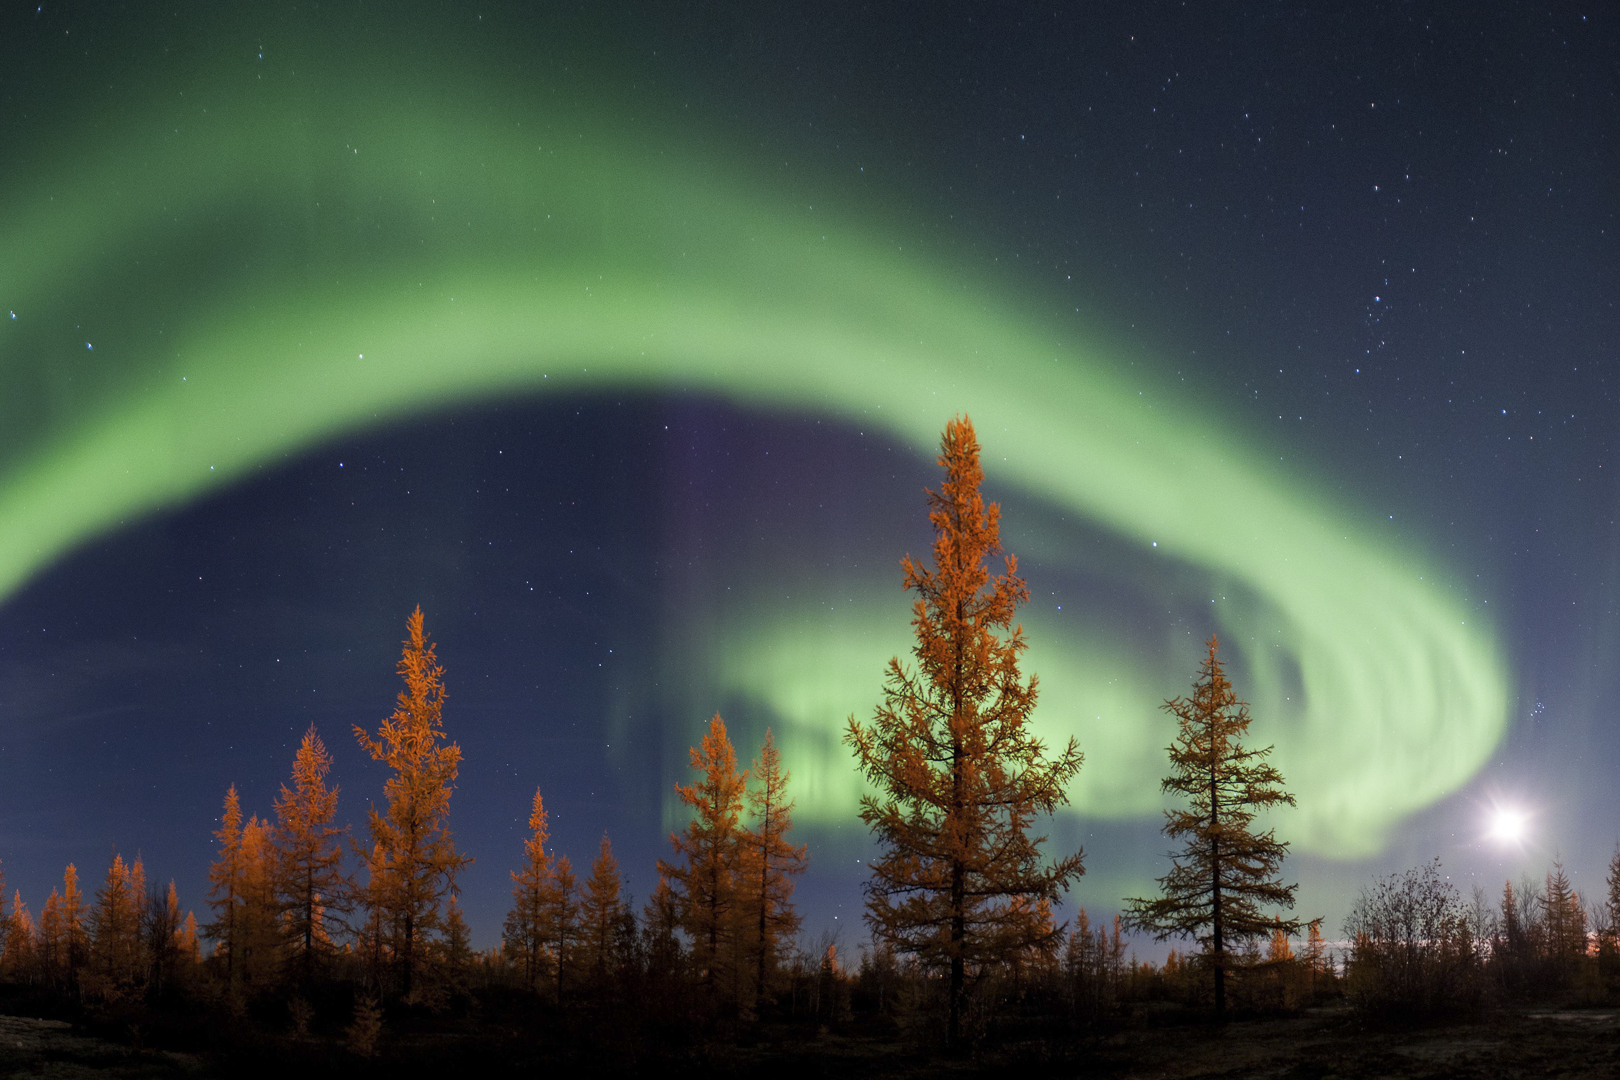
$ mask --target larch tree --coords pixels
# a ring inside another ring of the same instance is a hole
[[[681,943],[678,933],[680,928],[679,901],[665,874],[660,870],[656,884],[644,906],[642,915],[643,943],[648,973],[657,984],[671,982],[680,971],[683,956]]]
[[[46,956],[51,979],[72,990],[77,986],[80,971],[85,966],[89,953],[89,940],[86,905],[79,885],[76,865],[69,863],[65,869],[62,890],[59,895],[54,889],[43,914],[55,917],[48,920],[49,926],[42,925],[42,930],[49,935]]]
[[[18,984],[32,981],[35,977],[38,963],[37,932],[34,921],[18,890],[14,892],[11,909],[6,918],[5,952],[0,959],[0,974],[5,981]]]
[[[545,948],[548,938],[546,924],[548,895],[554,875],[553,859],[545,846],[549,838],[548,816],[543,803],[541,792],[536,789],[528,823],[531,834],[525,845],[522,867],[510,873],[513,883],[513,906],[505,919],[503,941],[510,955],[519,958],[526,985],[531,992],[535,990],[542,975]]]
[[[242,815],[238,793],[232,783],[226,794],[219,828],[214,834],[218,846],[216,858],[209,870],[208,902],[214,913],[214,919],[203,929],[204,936],[215,942],[215,957],[223,951],[226,981],[228,986],[239,977],[240,928],[243,900]]]
[[[1217,637],[1211,636],[1192,697],[1171,700],[1163,707],[1179,721],[1179,733],[1168,750],[1172,769],[1161,789],[1186,799],[1186,808],[1167,810],[1163,835],[1184,842],[1180,852],[1172,855],[1172,870],[1159,881],[1160,897],[1128,899],[1127,918],[1133,929],[1149,932],[1162,940],[1172,937],[1196,938],[1213,970],[1216,1014],[1225,1013],[1225,975],[1232,961],[1232,948],[1276,933],[1297,934],[1302,922],[1264,914],[1263,909],[1293,908],[1296,886],[1283,884],[1278,875],[1289,844],[1276,840],[1274,830],[1255,832],[1252,826],[1257,814],[1281,805],[1295,806],[1294,797],[1282,789],[1283,776],[1266,760],[1273,748],[1247,749],[1242,742],[1251,722],[1247,704],[1238,699],[1219,662]]]
[[[585,965],[590,971],[598,987],[605,987],[609,977],[618,970],[619,935],[626,907],[621,897],[622,881],[618,863],[613,854],[608,836],[604,832],[597,857],[592,861],[591,872],[582,891],[580,921]]]
[[[1560,859],[1555,859],[1552,869],[1547,873],[1542,904],[1548,956],[1555,965],[1567,972],[1573,969],[1579,958],[1588,954],[1588,941],[1585,908],[1579,895],[1574,889]]]
[[[42,908],[38,936],[38,960],[43,981],[50,986],[61,986],[66,978],[67,963],[66,956],[67,951],[62,915],[62,899],[59,891],[53,887]]]
[[[96,903],[90,913],[91,935],[91,968],[104,991],[116,987],[133,985],[141,974],[141,909],[146,897],[144,868],[138,859],[134,864],[126,864],[121,855],[115,854],[103,886],[96,894]]]
[[[577,880],[567,855],[559,854],[553,862],[553,872],[542,894],[542,931],[552,947],[555,970],[555,986],[558,1004],[563,1001],[565,993],[565,976],[576,954],[580,925],[580,906]]]
[[[1081,852],[1047,863],[1040,853],[1046,838],[1033,832],[1035,820],[1067,802],[1065,789],[1084,759],[1073,739],[1053,758],[1028,727],[1037,698],[1037,679],[1020,675],[1019,662],[1027,643],[1013,617],[1028,592],[1013,555],[1006,554],[1003,574],[992,576],[987,562],[1001,552],[998,505],[983,501],[979,445],[968,417],[947,423],[938,460],[946,473],[940,491],[928,491],[929,518],[935,532],[932,568],[904,557],[904,587],[919,594],[913,609],[915,670],[891,659],[880,705],[869,725],[850,718],[845,738],[875,792],[862,796],[861,815],[882,848],[866,887],[866,920],[877,938],[949,975],[948,1042],[958,1045],[969,973],[1028,952],[1053,948],[1059,932],[1049,916],[1051,903],[1083,869]]]
[[[273,835],[277,854],[276,895],[286,919],[285,930],[296,958],[300,979],[307,983],[314,977],[318,960],[328,950],[329,938],[322,927],[327,911],[342,909],[348,889],[342,872],[344,829],[334,825],[339,789],[326,787],[326,777],[331,767],[331,757],[311,723],[294,758],[291,788],[284,784],[275,803],[277,819]]]
[[[462,755],[458,744],[445,742],[441,710],[446,699],[442,667],[425,633],[419,606],[408,618],[408,634],[397,669],[405,684],[391,716],[384,720],[375,736],[358,726],[353,729],[361,747],[394,771],[385,786],[387,812],[369,811],[369,827],[381,863],[371,866],[373,902],[383,907],[382,928],[398,967],[404,997],[412,998],[419,942],[441,927],[443,898],[456,890],[455,877],[472,860],[456,851],[448,822],[449,804]]]
[[[756,1012],[769,991],[772,977],[776,974],[782,940],[792,938],[802,922],[791,901],[795,878],[807,868],[807,848],[789,844],[785,837],[792,827],[793,800],[786,795],[790,773],[783,768],[771,729],[767,728],[760,755],[753,763],[746,801],[754,824],[741,834],[738,885],[742,923],[740,934],[746,944]]]
[[[238,975],[244,983],[260,986],[270,983],[280,975],[286,939],[285,926],[276,894],[276,885],[279,861],[270,823],[254,814],[243,827],[241,837],[240,911],[237,939],[241,952]]]
[[[438,944],[440,980],[449,991],[459,993],[465,990],[467,975],[474,956],[470,943],[471,935],[456,894],[451,894],[447,899],[443,938]]]
[[[671,834],[671,844],[680,862],[658,861],[659,872],[669,883],[677,899],[681,925],[691,940],[692,962],[712,994],[721,983],[729,946],[737,894],[735,875],[738,856],[739,822],[743,806],[747,772],[738,772],[735,753],[722,719],[717,712],[698,748],[690,750],[690,765],[700,776],[692,785],[676,785],[677,795],[695,815],[683,831]]]

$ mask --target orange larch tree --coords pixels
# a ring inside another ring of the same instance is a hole
[[[620,932],[626,907],[621,897],[622,881],[618,863],[612,852],[608,836],[604,833],[596,859],[592,861],[591,874],[585,884],[581,898],[581,934],[585,966],[591,973],[598,987],[605,987],[609,978],[618,968],[618,948]]]
[[[5,952],[0,961],[0,973],[6,981],[13,983],[32,982],[36,977],[38,961],[37,934],[35,924],[18,890],[14,894],[10,911],[6,918]]]
[[[739,911],[742,916],[742,936],[753,982],[753,995],[755,1011],[768,993],[777,968],[781,942],[797,933],[801,921],[792,904],[793,878],[807,869],[807,847],[793,847],[785,837],[791,829],[794,802],[786,796],[790,773],[783,768],[771,729],[767,728],[760,755],[753,763],[747,801],[754,824],[740,835]]]
[[[53,887],[42,908],[38,936],[38,961],[42,981],[53,987],[62,986],[67,966],[65,936],[62,923],[61,898],[60,891]]]
[[[728,957],[737,893],[738,836],[747,774],[737,770],[735,753],[722,719],[717,712],[698,748],[690,750],[690,764],[700,777],[694,785],[675,785],[681,801],[693,810],[694,816],[683,831],[671,834],[672,847],[683,858],[679,864],[659,860],[659,873],[668,880],[678,902],[682,928],[691,940],[691,960],[711,993],[722,983],[722,968]]]
[[[65,868],[63,886],[58,908],[61,950],[62,971],[66,986],[72,988],[77,985],[79,974],[87,961],[89,950],[89,937],[86,922],[86,905],[79,884],[76,866],[71,863]]]
[[[577,880],[567,855],[559,854],[553,862],[553,873],[544,890],[542,897],[542,930],[552,947],[555,966],[557,1000],[561,1004],[565,993],[565,974],[574,959],[580,927],[580,906]]]
[[[396,963],[404,996],[412,998],[419,943],[442,927],[442,899],[456,891],[455,877],[472,859],[456,851],[448,822],[449,804],[462,755],[457,744],[444,742],[442,710],[446,695],[435,647],[424,634],[422,610],[418,606],[408,619],[408,634],[397,669],[405,684],[391,716],[383,721],[375,737],[357,725],[354,730],[360,745],[395,773],[385,784],[387,812],[369,811],[369,828],[380,862],[368,868],[372,875],[371,901],[382,907],[382,929]]]
[[[327,787],[325,779],[331,767],[331,758],[312,723],[302,740],[293,765],[293,788],[282,785],[275,807],[277,818],[274,835],[277,857],[276,895],[286,918],[287,937],[296,959],[301,980],[307,983],[314,977],[318,961],[331,943],[322,926],[327,911],[342,910],[349,890],[342,873],[343,839],[348,830],[334,825],[339,789]]]
[[[851,717],[845,738],[876,792],[863,796],[861,815],[883,848],[866,886],[868,923],[878,938],[949,974],[948,1041],[958,1044],[968,973],[1037,948],[1052,949],[1059,931],[1049,918],[1049,905],[1083,869],[1080,852],[1047,864],[1039,854],[1046,837],[1031,834],[1035,819],[1067,802],[1065,788],[1084,760],[1073,738],[1053,760],[1027,726],[1038,695],[1036,678],[1023,679],[1018,664],[1026,645],[1014,612],[1029,593],[1008,553],[1003,574],[992,577],[986,563],[1001,551],[998,505],[983,502],[978,442],[968,418],[947,423],[938,460],[946,474],[941,490],[927,494],[935,535],[932,569],[904,557],[904,587],[914,591],[915,672],[891,659],[882,702],[868,726]]]
[[[216,916],[203,930],[204,936],[215,942],[215,961],[223,953],[226,981],[228,986],[239,977],[240,929],[243,900],[242,815],[238,793],[232,783],[226,794],[219,828],[214,834],[218,844],[216,859],[210,867],[208,901]]]
[[[241,949],[240,977],[244,983],[260,986],[273,982],[281,973],[287,935],[276,893],[276,881],[279,860],[270,823],[254,814],[243,827],[241,837],[241,869],[240,895],[242,904],[239,914],[238,942]]]
[[[131,986],[137,981],[141,970],[141,908],[144,901],[145,881],[144,868],[138,859],[134,864],[126,864],[121,855],[115,855],[103,886],[96,894],[96,903],[90,914],[91,933],[90,966],[102,991]]]
[[[549,837],[548,816],[543,803],[541,792],[536,789],[528,823],[532,834],[526,842],[521,870],[510,872],[513,883],[513,906],[505,920],[503,939],[508,952],[520,964],[526,985],[531,992],[535,990],[542,975],[545,949],[549,936],[547,932],[547,896],[553,886],[554,870],[551,856],[545,847]]]

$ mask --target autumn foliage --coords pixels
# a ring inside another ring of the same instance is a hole
[[[1032,949],[1050,950],[1058,939],[1050,905],[1083,869],[1080,853],[1045,863],[1034,820],[1066,803],[1065,785],[1077,774],[1083,758],[1073,738],[1054,759],[1029,729],[1038,683],[1018,670],[1025,643],[1015,608],[1029,596],[1013,555],[1006,555],[1004,573],[992,576],[987,562],[1001,552],[998,505],[983,500],[979,447],[971,423],[964,417],[946,425],[939,460],[946,476],[939,490],[928,492],[929,518],[935,532],[932,567],[904,558],[904,587],[919,594],[913,608],[915,669],[891,659],[881,703],[869,725],[850,718],[845,739],[876,792],[863,796],[861,814],[882,849],[866,888],[868,922],[877,938],[948,973],[948,1040],[957,1043],[969,973]]]
[[[420,606],[407,619],[408,634],[397,669],[405,683],[393,712],[373,735],[357,725],[353,731],[362,748],[394,772],[385,784],[386,810],[371,809],[368,816],[372,843],[367,863],[368,882],[364,900],[370,910],[378,943],[392,960],[405,997],[411,997],[422,956],[421,941],[442,928],[443,902],[455,888],[455,875],[471,860],[456,851],[448,822],[449,804],[461,759],[460,747],[444,740],[442,712],[446,698],[442,668],[424,630]]]
[[[869,943],[806,934],[793,898],[810,850],[794,840],[792,775],[772,729],[711,718],[689,755],[690,774],[674,786],[669,853],[638,907],[611,838],[589,827],[595,854],[577,875],[537,788],[510,852],[510,903],[498,942],[482,947],[457,894],[470,857],[457,849],[449,819],[463,754],[445,728],[445,673],[419,607],[407,618],[393,711],[374,729],[353,727],[359,750],[388,771],[359,839],[341,821],[331,752],[311,724],[270,807],[248,807],[231,783],[213,825],[205,923],[183,908],[177,886],[149,884],[144,859],[109,850],[105,871],[71,865],[35,912],[17,891],[0,908],[0,995],[19,992],[132,1034],[164,1007],[263,1048],[274,1030],[308,1063],[319,1046],[364,1069],[415,1063],[412,1054],[459,1029],[467,1047],[513,1038],[544,1055],[573,1040],[583,1050],[568,1068],[637,1071],[659,1045],[689,1066],[736,1033],[797,1028],[815,1039],[836,1028],[959,1047],[1005,1035],[1016,1045],[1096,1037],[1143,1007],[1267,1013],[1338,999],[1386,1019],[1446,1015],[1517,1000],[1592,1005],[1620,1000],[1620,850],[1614,856],[1603,896],[1581,896],[1559,862],[1542,880],[1505,883],[1499,902],[1461,896],[1436,863],[1374,883],[1353,906],[1340,943],[1324,940],[1321,923],[1284,918],[1295,890],[1280,877],[1287,847],[1259,816],[1294,805],[1265,749],[1245,745],[1250,722],[1211,637],[1192,694],[1164,705],[1179,723],[1162,789],[1177,798],[1162,831],[1180,844],[1156,896],[1126,900],[1124,915],[1058,907],[1084,869],[1080,852],[1049,857],[1042,829],[1084,760],[1072,737],[1053,753],[1031,730],[1039,682],[1021,669],[1027,642],[1016,614],[1029,595],[1015,557],[1002,551],[999,506],[983,498],[979,443],[966,417],[947,423],[939,449],[944,481],[927,495],[932,560],[902,559],[904,588],[913,594],[911,661],[891,660],[871,719],[850,718],[843,737],[868,785],[859,813],[877,847],[864,884]],[[1139,962],[1129,949],[1131,929],[1187,940],[1158,965]]]

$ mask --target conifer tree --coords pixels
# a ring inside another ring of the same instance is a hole
[[[510,873],[513,881],[513,905],[505,921],[503,939],[506,947],[520,965],[526,985],[530,991],[534,991],[541,976],[545,945],[549,938],[546,925],[548,892],[553,887],[554,867],[545,846],[549,838],[548,818],[541,793],[537,788],[528,824],[532,835],[526,840],[522,867]]]
[[[45,942],[45,959],[48,966],[48,976],[51,981],[72,991],[78,987],[79,973],[87,961],[89,952],[89,938],[86,922],[86,906],[79,886],[76,865],[69,863],[65,870],[61,893],[54,890],[47,901],[42,920],[42,938]]]
[[[384,909],[381,924],[399,971],[404,997],[412,998],[419,943],[442,926],[441,904],[447,894],[456,892],[455,877],[472,860],[456,851],[448,822],[449,803],[462,754],[457,744],[444,742],[442,710],[446,695],[435,647],[426,637],[419,605],[408,619],[408,634],[397,669],[405,684],[391,716],[383,721],[375,737],[356,725],[354,732],[361,746],[395,772],[385,784],[387,813],[370,810],[369,827],[380,861],[372,865],[372,900]]]
[[[1606,902],[1611,926],[1620,927],[1620,847],[1617,847],[1611,858],[1606,879],[1607,891]]]
[[[1585,910],[1580,897],[1573,888],[1560,860],[1555,860],[1552,869],[1548,872],[1542,901],[1549,959],[1566,974],[1573,969],[1579,958],[1586,956],[1588,949]]]
[[[576,954],[580,925],[580,904],[577,880],[567,855],[558,855],[553,862],[553,873],[542,895],[542,928],[553,948],[557,999],[560,1005],[565,995],[565,976]]]
[[[216,943],[215,957],[223,953],[226,981],[229,986],[239,977],[238,964],[240,949],[240,918],[243,904],[242,819],[239,797],[233,783],[227,790],[219,828],[214,834],[219,846],[217,856],[209,871],[208,903],[215,913],[214,920],[204,928],[204,936]]]
[[[683,831],[671,834],[671,845],[682,860],[679,864],[659,860],[659,872],[669,883],[677,899],[681,926],[691,940],[692,962],[712,994],[722,983],[722,969],[728,953],[737,893],[736,878],[739,826],[747,774],[737,770],[735,753],[719,713],[713,717],[699,748],[690,750],[690,766],[700,775],[696,784],[675,786],[681,801],[693,810],[694,816]]]
[[[67,963],[67,940],[62,918],[62,897],[54,886],[42,909],[38,938],[39,946],[39,962],[43,981],[50,986],[60,986],[66,981]]]
[[[1225,974],[1231,963],[1231,949],[1277,932],[1298,933],[1300,921],[1265,916],[1260,908],[1292,908],[1296,886],[1283,884],[1277,875],[1289,845],[1275,839],[1274,830],[1257,833],[1250,828],[1257,813],[1279,805],[1296,805],[1293,796],[1282,790],[1283,776],[1266,761],[1272,749],[1249,750],[1241,744],[1251,722],[1246,703],[1239,701],[1219,662],[1217,639],[1212,635],[1192,697],[1168,701],[1164,708],[1179,719],[1179,735],[1168,749],[1172,770],[1162,789],[1187,799],[1187,808],[1166,811],[1165,836],[1185,841],[1180,853],[1172,856],[1172,871],[1160,880],[1160,897],[1128,899],[1128,919],[1133,928],[1151,932],[1161,940],[1173,936],[1197,938],[1213,968],[1216,1012],[1225,1015]]]
[[[96,904],[91,913],[91,968],[106,989],[131,985],[136,981],[141,965],[141,941],[140,937],[141,905],[144,900],[144,869],[137,873],[139,862],[134,866],[127,865],[120,855],[115,855],[103,886],[96,894]]]
[[[0,961],[0,973],[6,982],[17,983],[31,982],[35,979],[38,963],[37,930],[19,890],[14,893],[10,911],[6,918],[5,952]]]
[[[177,933],[177,944],[181,958],[188,967],[199,966],[202,961],[197,921],[194,912],[188,911]]]
[[[239,914],[238,941],[242,953],[239,976],[246,984],[263,985],[273,981],[281,969],[286,936],[276,895],[276,884],[279,859],[269,822],[253,815],[242,829],[240,897],[242,902]]]
[[[302,740],[293,765],[293,788],[282,785],[275,807],[277,818],[274,834],[277,857],[275,890],[282,911],[287,914],[286,928],[302,980],[307,983],[314,976],[319,956],[329,942],[321,926],[326,911],[342,907],[347,890],[342,873],[343,838],[348,830],[334,826],[339,790],[327,788],[325,780],[331,766],[331,758],[312,723]]]
[[[793,801],[786,796],[790,773],[782,767],[771,730],[767,728],[760,755],[753,763],[747,798],[754,824],[741,835],[740,909],[745,924],[742,929],[754,985],[754,1007],[757,1011],[777,970],[781,942],[797,933],[801,920],[792,906],[793,879],[807,867],[806,847],[789,845],[785,837],[792,827]]]
[[[605,987],[610,975],[616,972],[619,930],[626,907],[621,897],[622,881],[618,863],[613,854],[608,836],[604,833],[596,859],[592,861],[591,874],[587,880],[581,898],[581,934],[583,941],[585,966],[591,973],[598,987]]]
[[[929,517],[935,531],[932,569],[906,556],[902,561],[905,588],[914,591],[915,671],[890,660],[882,702],[868,726],[851,717],[845,738],[876,793],[863,796],[861,815],[882,846],[866,888],[866,919],[876,936],[936,969],[946,969],[949,980],[948,1042],[958,1045],[968,974],[1034,948],[1052,949],[1058,932],[1046,912],[1070,880],[1084,871],[1080,852],[1047,864],[1039,851],[1046,837],[1032,834],[1033,820],[1067,802],[1065,788],[1084,760],[1073,739],[1052,759],[1027,725],[1037,697],[1037,680],[1018,671],[1026,640],[1014,621],[1017,605],[1029,597],[1014,556],[1006,555],[1004,573],[992,577],[986,562],[1001,552],[998,505],[982,500],[980,448],[967,417],[949,421],[941,442],[942,487],[928,493]]]
[[[648,972],[654,982],[664,982],[673,979],[679,971],[682,959],[682,948],[678,933],[680,924],[678,899],[665,874],[660,870],[657,882],[644,907],[642,922],[645,954]]]
[[[447,900],[444,924],[444,934],[440,951],[442,959],[441,977],[449,990],[459,993],[465,989],[468,972],[474,956],[470,944],[470,930],[463,915],[457,896],[452,893]]]

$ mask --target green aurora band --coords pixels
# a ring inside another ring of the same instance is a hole
[[[1247,597],[1212,609],[1229,648],[1242,657],[1257,715],[1301,806],[1278,825],[1304,849],[1343,858],[1376,852],[1391,825],[1460,787],[1485,761],[1503,735],[1508,694],[1498,642],[1417,551],[1397,546],[1209,420],[1147,399],[1096,349],[1074,344],[1009,289],[906,252],[890,226],[746,178],[750,171],[636,125],[496,85],[469,89],[446,72],[400,87],[363,64],[344,77],[337,61],[220,70],[5,165],[0,221],[0,599],[85,539],[215,490],[342,433],[457,403],[514,395],[665,391],[710,395],[745,408],[809,412],[887,434],[930,458],[945,418],[966,409],[981,433],[990,480],[1106,531],[1167,575],[1197,578],[1209,597]],[[762,586],[696,646],[717,686],[763,706],[777,723],[807,822],[831,823],[851,816],[858,781],[837,738],[846,716],[872,708],[886,659],[908,645],[907,606],[891,564],[837,611],[806,590]],[[1077,814],[1113,818],[1155,816],[1169,727],[1156,705],[1191,682],[1197,653],[1183,642],[1173,659],[1136,656],[1106,633],[1078,631],[1030,608],[1031,663],[1042,678],[1041,725],[1053,739],[1077,732],[1089,759],[1072,793]],[[1079,565],[1076,553],[1052,550],[1042,560]]]

